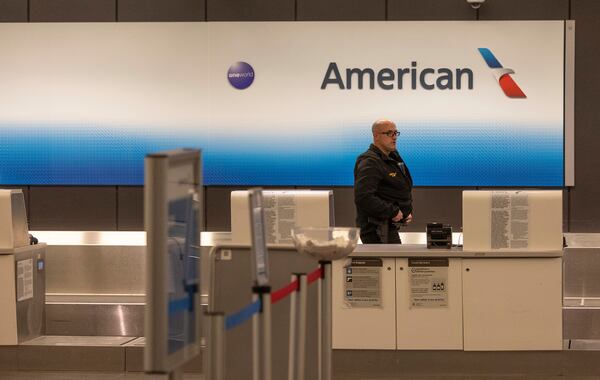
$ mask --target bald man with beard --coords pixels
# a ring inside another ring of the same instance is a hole
[[[398,232],[398,224],[410,223],[412,219],[412,190],[413,182],[408,168],[398,152],[396,146],[397,138],[400,134],[392,120],[381,119],[374,122],[372,126],[373,141],[368,150],[357,157],[354,172],[354,195],[357,212],[357,225],[361,230],[361,240],[363,244],[402,244]]]

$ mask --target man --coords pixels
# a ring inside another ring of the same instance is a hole
[[[367,151],[363,153],[357,158],[354,170],[354,189],[355,203],[357,210],[357,224],[361,230],[361,239],[364,244],[382,243],[401,244],[398,232],[398,224],[410,223],[412,219],[412,178],[407,167],[396,149],[396,141],[399,134],[395,125],[391,120],[376,120],[372,126],[373,142]]]

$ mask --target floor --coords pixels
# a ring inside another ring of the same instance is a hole
[[[148,375],[136,372],[80,372],[64,371],[60,372],[50,371],[0,371],[0,379],[3,380],[64,380],[106,380],[113,379],[136,380],[166,380],[169,378],[164,375]],[[184,374],[184,380],[203,380],[204,378],[202,374]]]
[[[42,371],[0,371],[0,380],[60,380],[103,380],[114,379],[137,380],[166,380],[168,377],[161,375],[146,375],[142,373],[124,372],[111,373],[107,372],[64,372]],[[515,380],[544,380],[548,379],[581,380],[600,380],[600,375],[596,376],[526,376],[528,375],[520,376],[516,375],[512,376],[496,376],[492,375],[486,376],[405,376],[399,375],[396,377],[363,377],[346,376],[342,379],[333,375],[334,380],[407,380],[411,379],[420,380]],[[202,380],[205,378],[200,374],[186,374],[183,380]]]

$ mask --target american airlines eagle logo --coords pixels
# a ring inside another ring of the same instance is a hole
[[[499,83],[499,84],[505,95],[511,98],[527,98],[524,93],[514,80],[511,75],[515,73],[512,69],[503,67],[502,65],[494,55],[488,48],[478,48],[479,51],[489,68],[494,71],[494,75]]]

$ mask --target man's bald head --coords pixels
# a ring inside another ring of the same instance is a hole
[[[372,127],[373,139],[373,144],[380,149],[383,153],[387,155],[396,149],[397,129],[395,123],[389,120],[385,119],[379,119],[373,123]]]
[[[375,121],[372,125],[372,132],[374,136],[378,133],[383,132],[391,128],[396,128],[396,125],[391,120],[385,119],[380,119]]]

